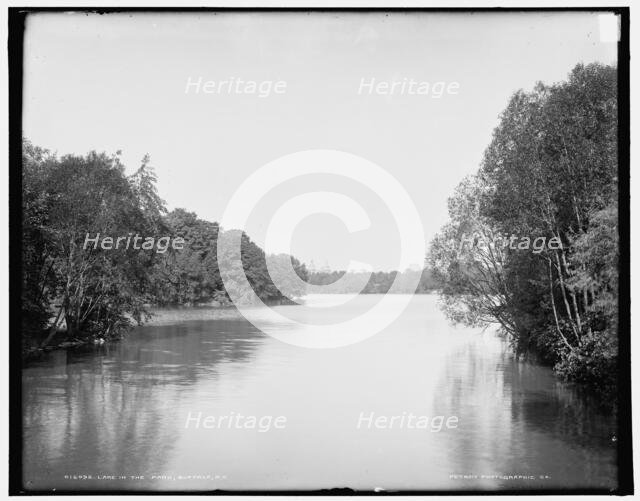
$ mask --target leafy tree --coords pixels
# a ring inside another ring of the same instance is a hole
[[[223,286],[219,273],[216,257],[216,243],[219,231],[219,225],[198,218],[195,213],[190,213],[183,209],[176,209],[167,215],[164,221],[172,238],[181,237],[185,243],[182,250],[171,250],[159,259],[154,270],[154,281],[153,302],[160,304],[191,305],[205,302],[218,301],[224,301]]]
[[[145,295],[149,289],[148,271],[154,259],[153,253],[121,249],[116,252],[85,244],[86,236],[125,236],[131,234],[154,234],[162,227],[161,216],[163,205],[156,192],[151,168],[145,164],[130,178],[126,176],[118,155],[109,156],[92,152],[85,156],[69,155],[59,158],[24,141],[23,152],[23,261],[24,277],[23,298],[25,323],[31,325],[24,334],[32,334],[48,322],[52,312],[54,317],[43,343],[47,344],[61,325],[65,325],[68,335],[73,337],[116,336],[134,320],[141,321],[147,312],[144,307]]]
[[[462,182],[449,204],[450,222],[432,242],[430,260],[442,285],[443,302],[450,318],[471,323],[499,322],[519,353],[536,353],[572,379],[588,380],[584,373],[598,372],[600,380],[611,380],[616,361],[618,236],[614,221],[617,216],[617,77],[615,67],[593,64],[575,66],[567,82],[551,85],[537,84],[533,92],[516,92],[502,115],[477,175]],[[474,246],[459,253],[460,243],[474,233],[491,242],[495,242],[495,235],[513,235],[558,242],[559,246],[546,245],[542,252],[493,245]]]
[[[148,318],[148,304],[192,305],[206,303],[231,304],[217,267],[217,240],[221,233],[218,223],[206,221],[183,209],[177,209],[168,214],[156,188],[156,177],[148,156],[143,158],[140,168],[127,177],[118,152],[114,155],[92,152],[84,156],[66,155],[61,158],[31,144],[26,138],[23,142],[22,312],[24,349],[30,349],[35,344],[46,347],[62,327],[70,338],[81,339],[117,337],[135,322],[141,323]],[[241,249],[241,261],[237,263],[237,272],[245,274],[258,297],[266,301],[280,301],[303,293],[299,286],[292,284],[283,291],[278,290],[268,273],[265,253],[243,233]],[[182,237],[183,249],[168,248],[163,254],[134,244],[116,249],[104,249],[92,239],[103,237],[133,237],[152,238],[169,237],[173,242]],[[278,255],[278,259],[289,259],[298,275],[306,280],[307,269],[293,257]]]

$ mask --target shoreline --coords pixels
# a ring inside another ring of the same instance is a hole
[[[175,307],[155,307],[150,310],[152,317],[139,326],[134,326],[133,329],[147,327],[171,325],[187,321],[208,320],[242,319],[243,318],[239,311],[233,306],[177,306]]]
[[[241,320],[245,319],[233,304],[216,304],[215,302],[206,304],[165,306],[147,305],[151,318],[138,325],[134,323],[126,332],[118,336],[107,339],[102,337],[88,338],[67,337],[66,331],[62,330],[58,332],[47,346],[34,346],[24,349],[22,355],[23,361],[30,361],[54,350],[71,349],[92,345],[101,346],[107,343],[116,342],[131,334],[134,330],[147,327],[157,327],[175,325],[180,323],[194,321]],[[274,306],[297,305],[295,301],[276,300],[264,302],[265,306]],[[386,295],[383,293],[362,293],[356,294],[344,292],[333,292],[324,294],[310,294],[314,295],[366,295]],[[431,295],[438,292],[436,289],[422,292],[413,295]],[[298,298],[304,300],[305,296]],[[404,295],[398,293],[392,295]]]

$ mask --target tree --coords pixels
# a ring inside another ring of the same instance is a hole
[[[130,249],[108,250],[84,243],[88,235],[126,236],[132,234],[154,234],[163,227],[161,217],[164,207],[155,190],[154,177],[147,160],[130,179],[126,176],[118,154],[110,156],[93,152],[83,156],[69,155],[59,158],[24,141],[23,151],[23,263],[24,274],[23,303],[28,311],[23,311],[23,318],[41,328],[48,322],[53,308],[53,320],[42,344],[47,344],[61,325],[65,325],[68,335],[73,337],[116,336],[133,321],[141,321],[146,314],[145,297],[149,290],[148,270],[153,262],[155,253]]]
[[[450,222],[433,241],[430,256],[443,287],[443,300],[450,318],[499,322],[519,353],[536,353],[572,379],[590,364],[607,359],[601,366],[613,367],[615,344],[602,340],[618,338],[612,305],[617,304],[617,231],[612,223],[617,213],[617,77],[615,68],[598,64],[576,66],[566,82],[548,86],[540,83],[529,93],[521,91],[515,93],[502,115],[477,175],[463,182],[449,204]],[[513,235],[558,242],[559,246],[546,245],[542,252],[507,247],[497,254],[494,245],[460,254],[454,251],[471,231],[495,241],[495,235]],[[594,339],[600,348],[594,351]]]
[[[219,225],[198,218],[196,214],[182,209],[176,209],[167,215],[164,221],[172,238],[182,237],[185,242],[183,250],[168,252],[157,261],[154,271],[154,279],[153,302],[158,304],[191,305],[210,301],[226,302],[222,281],[220,277],[216,256],[216,244],[219,232]]]

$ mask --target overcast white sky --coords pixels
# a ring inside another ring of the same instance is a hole
[[[601,29],[600,14],[570,13],[447,14],[441,13],[327,13],[121,14],[117,15],[41,14],[28,18],[25,45],[24,134],[34,143],[63,154],[121,150],[129,171],[136,169],[145,152],[150,154],[159,179],[158,189],[170,208],[183,207],[208,220],[220,220],[228,201],[240,184],[261,166],[284,155],[310,149],[339,150],[361,156],[388,171],[404,186],[418,209],[427,241],[446,220],[446,199],[464,176],[475,171],[511,94],[520,88],[531,89],[539,79],[547,83],[563,80],[578,62],[615,63],[616,45]],[[370,264],[373,269],[395,269],[399,244],[393,218],[383,201],[357,183],[325,175],[315,175],[272,191],[257,205],[247,232],[261,244],[271,215],[288,199],[306,191],[338,191],[356,199],[367,211],[372,228],[351,235],[334,215],[315,215],[302,220],[294,235],[292,251],[305,261],[340,269],[351,259]],[[382,81],[403,80],[459,82],[459,93],[437,99],[416,95],[357,95],[361,79]],[[187,78],[218,81],[230,79],[286,81],[286,93],[263,98],[245,94],[184,94]]]

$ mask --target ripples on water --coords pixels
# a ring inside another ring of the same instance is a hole
[[[437,308],[435,295],[416,296],[404,314],[385,331],[356,345],[330,350],[314,350],[292,346],[265,336],[244,320],[191,320],[175,325],[138,327],[122,342],[76,351],[55,351],[23,370],[24,480],[26,489],[122,489],[183,490],[244,489],[279,490],[342,487],[391,490],[565,488],[612,488],[616,487],[615,422],[557,380],[547,368],[515,360],[504,344],[492,334],[450,326]],[[208,415],[287,416],[287,428],[262,433],[249,429],[184,429],[188,413]],[[357,429],[358,417],[371,414],[391,416],[404,414],[458,416],[458,427],[434,433],[420,429]],[[357,296],[352,307],[363,310],[377,300],[372,296]],[[280,305],[279,310],[294,317],[302,310]],[[524,475],[526,479],[508,479],[506,475]],[[326,322],[327,308],[317,310]]]

